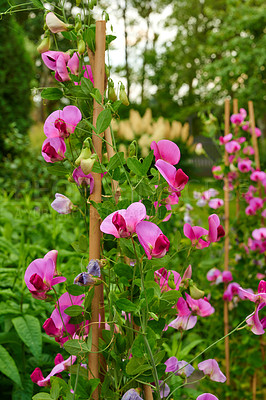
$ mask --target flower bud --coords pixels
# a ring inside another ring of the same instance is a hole
[[[93,154],[90,158],[86,159],[82,159],[80,163],[80,166],[84,174],[87,175],[92,171],[92,169],[97,157],[97,155]]]
[[[81,39],[80,41],[79,39],[78,46],[78,52],[81,56],[85,51],[86,47],[85,43],[83,39]]]
[[[117,100],[117,96],[115,92],[114,85],[113,81],[110,79],[108,83],[108,98],[113,102],[115,102]]]
[[[50,47],[50,36],[45,36],[42,41],[37,48],[37,50],[39,53],[43,53],[49,51]]]
[[[203,291],[199,289],[198,289],[196,285],[193,284],[195,283],[191,283],[189,288],[191,297],[196,300],[197,300],[203,297],[204,295],[204,291]]]
[[[135,156],[136,154],[136,142],[134,139],[134,141],[130,143],[129,150],[129,157]]]
[[[168,283],[167,281],[168,286],[172,289],[176,289],[176,287],[174,279],[174,275],[171,271],[169,278],[168,279]]]
[[[46,16],[46,24],[48,28],[52,33],[56,33],[66,31],[68,31],[71,26],[71,25],[66,24],[58,18],[56,16],[53,12],[49,12]]]
[[[87,147],[83,147],[79,156],[76,160],[75,163],[78,167],[79,166],[81,162],[81,160],[89,159],[91,155],[91,150]]]
[[[119,99],[122,103],[123,105],[127,106],[129,105],[129,101],[125,91],[125,88],[123,84],[120,85]]]

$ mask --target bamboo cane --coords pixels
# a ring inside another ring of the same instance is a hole
[[[255,154],[254,153],[255,159],[255,161],[256,169],[260,170],[260,163],[258,146],[257,137],[255,131],[255,120],[253,102],[251,101],[248,102],[249,116],[251,129],[252,137],[252,142]]]
[[[104,315],[102,305],[100,308],[100,304],[103,300],[103,285],[95,286],[95,291],[92,303],[91,327],[92,331],[92,351],[89,356],[88,371],[89,379],[99,378],[99,356],[98,352],[99,336],[99,315],[100,311],[104,322]],[[94,87],[98,89],[103,97],[104,90],[105,70],[105,53],[106,21],[96,21],[96,43],[94,73]],[[89,255],[90,259],[100,259],[100,242],[101,238],[100,223],[100,218],[96,208],[90,206],[90,218],[89,241]],[[101,202],[101,174],[96,173],[92,173],[94,180],[94,190],[90,198],[97,203]],[[93,133],[92,134],[92,140],[93,146],[100,160],[102,159],[102,138]],[[102,110],[102,106],[94,101],[93,118],[93,123],[95,127],[98,116]],[[94,392],[92,396],[93,400],[98,400],[99,396],[98,387]]]
[[[225,217],[225,234],[224,255],[224,268],[227,272],[229,265],[229,185],[228,176],[226,175],[224,179],[224,195]],[[230,362],[229,341],[229,337],[227,336],[225,338],[225,351],[226,369],[227,385],[230,385]],[[230,102],[227,98],[225,101],[225,127],[224,134],[225,136],[229,134],[230,122]],[[224,334],[228,335],[229,331],[228,305],[228,304],[225,300],[224,305]],[[229,165],[228,153],[225,151],[224,157],[225,159],[225,166],[228,167]],[[225,290],[227,286],[225,283]]]
[[[147,385],[144,385],[144,400],[153,400],[153,396],[151,387]]]
[[[239,178],[237,178],[236,187],[236,216],[237,220],[239,219],[240,209],[240,202],[239,185]],[[238,113],[238,99],[233,99],[233,113],[236,114]],[[234,129],[235,138],[236,136],[237,138],[239,128],[237,124]],[[238,154],[236,154],[236,159],[238,156]]]

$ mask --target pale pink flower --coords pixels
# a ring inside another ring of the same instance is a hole
[[[257,294],[251,293],[251,292],[240,287],[238,290],[239,295],[241,295],[243,299],[248,299],[253,302],[257,304],[262,304],[266,305],[266,281],[262,280],[261,280],[258,286],[258,292]]]
[[[254,148],[252,146],[248,146],[243,149],[243,153],[246,155],[254,155],[255,151],[254,153]]]
[[[192,329],[195,325],[197,321],[197,316],[192,315],[192,313],[189,309],[187,303],[183,297],[179,297],[178,301],[176,306],[178,311],[178,315],[176,319],[171,322],[170,322],[168,326],[172,327],[175,329],[183,330],[187,330]]]
[[[70,199],[62,194],[56,193],[55,196],[55,200],[51,203],[51,207],[56,211],[61,214],[67,214],[71,213],[74,206]]]
[[[266,317],[265,317],[260,320],[258,314],[261,309],[265,306],[265,304],[261,304],[257,306],[255,311],[254,314],[251,315],[246,318],[247,325],[251,327],[251,331],[255,334],[257,335],[261,335],[265,333],[266,325]]]
[[[256,170],[257,171],[253,171],[250,177],[251,180],[254,181],[264,181],[262,180],[266,179],[266,173],[264,171]]]
[[[217,280],[222,274],[220,270],[216,268],[213,268],[209,270],[207,274],[207,279],[208,281],[217,283]]]
[[[208,204],[210,208],[215,209],[217,209],[224,205],[224,201],[222,199],[216,198],[215,199],[211,199]]]
[[[164,363],[166,366],[165,372],[171,372],[175,373],[175,375],[183,376],[184,377],[188,377],[194,372],[194,368],[184,360],[180,361],[178,361],[178,359],[176,357],[172,356]]]
[[[209,359],[199,363],[198,366],[199,370],[203,371],[204,374],[209,376],[211,380],[224,383],[226,380],[226,376],[222,373],[216,360],[214,359]]]
[[[252,233],[252,235],[255,240],[261,240],[266,239],[266,229],[265,227],[261,227],[263,228],[255,229]]]
[[[161,140],[156,143],[155,141],[152,142],[150,148],[154,151],[155,161],[157,161],[160,159],[165,161],[171,164],[172,165],[178,164],[178,163],[180,159],[180,152],[179,148],[174,142],[167,140]]]
[[[57,33],[65,31],[69,30],[68,29],[68,25],[66,24],[57,17],[56,16],[53,12],[49,12],[46,16],[46,24],[49,30],[53,33]]]
[[[112,213],[104,219],[100,226],[100,230],[105,233],[110,234],[116,237],[116,238],[123,237],[123,238],[131,236],[132,234],[136,232],[136,227],[139,222],[146,218],[146,209],[144,205],[140,202],[135,202],[130,205],[127,209],[123,209],[116,211]]]

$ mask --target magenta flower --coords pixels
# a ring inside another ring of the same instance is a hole
[[[229,142],[233,137],[232,133],[227,134],[229,135],[221,136],[219,137],[219,141],[221,145],[223,145]]]
[[[165,161],[161,159],[159,159],[155,164],[156,167],[165,179],[169,185],[171,189],[172,192],[176,192],[179,196],[179,193],[183,190],[189,179],[187,175],[180,169],[176,170],[176,168],[172,165]]]
[[[167,140],[161,140],[156,143],[155,141],[152,142],[150,148],[154,151],[155,161],[157,161],[160,159],[165,161],[172,165],[178,164],[178,163],[180,159],[180,152],[179,148],[174,142]]]
[[[169,251],[170,243],[168,239],[157,225],[151,222],[147,221],[142,221],[137,224],[136,228],[136,232],[140,243],[144,249],[148,259],[157,258],[161,258]]]
[[[214,359],[209,359],[199,363],[198,366],[199,370],[203,371],[204,374],[209,376],[211,380],[224,383],[226,380],[226,376],[222,373],[216,360]]]
[[[243,149],[243,153],[246,155],[254,155],[255,151],[254,153],[254,148],[252,146],[248,146]]]
[[[222,171],[222,170],[221,166],[213,166],[212,168],[212,172],[215,179],[219,180],[223,179],[224,175]]]
[[[184,360],[180,361],[178,361],[178,359],[176,357],[172,356],[164,363],[166,365],[166,369],[165,372],[173,372],[177,375],[185,377],[189,377],[194,371],[194,368]]]
[[[57,193],[55,195],[55,200],[51,203],[51,207],[56,211],[61,214],[67,214],[71,213],[73,208],[75,207],[69,198],[61,194]]]
[[[210,208],[215,209],[217,209],[224,205],[224,201],[223,200],[218,198],[213,198],[215,199],[211,199],[208,204]]]
[[[181,282],[181,277],[179,273],[173,270],[168,271],[163,267],[158,270],[154,272],[155,281],[159,284],[162,291],[168,291],[173,289],[178,290],[179,290],[179,286]]]
[[[39,299],[47,299],[47,292],[51,290],[53,286],[59,283],[66,281],[65,277],[53,277],[57,275],[56,266],[57,254],[59,253],[55,250],[50,251],[42,258],[34,260],[28,267],[25,272],[24,279],[27,286],[33,297]]]
[[[229,271],[223,271],[222,274],[222,281],[225,283],[231,282],[233,279],[232,273]]]
[[[245,211],[247,215],[255,215],[257,210],[261,209],[262,208],[264,203],[263,199],[262,199],[258,197],[253,197],[249,202],[249,206],[247,207]]]
[[[195,325],[197,321],[197,316],[192,315],[191,311],[188,307],[187,303],[183,297],[180,297],[178,300],[176,307],[177,307],[178,315],[176,319],[171,322],[170,322],[168,326],[175,328],[173,329],[187,330],[192,329]]]
[[[83,65],[82,68],[84,72],[83,77],[90,80],[93,84],[94,86],[94,81],[92,73],[92,70],[90,65]],[[79,62],[78,57],[78,55],[73,61],[71,66],[70,60],[68,64],[68,65],[75,75],[78,75],[79,69],[79,64],[76,63]],[[81,83],[75,82],[74,83],[75,85],[79,85]],[[74,54],[72,58],[73,58],[75,54],[77,55],[77,53],[75,53]],[[78,72],[73,72],[76,71]],[[74,63],[75,61],[75,65]]]
[[[262,304],[266,305],[266,281],[262,280],[261,280],[258,286],[258,292],[257,294],[251,293],[251,292],[240,287],[239,286],[238,292],[240,296],[241,294],[243,299],[248,299],[253,302],[257,304]]]
[[[222,226],[221,224],[220,226],[220,221],[219,217],[215,214],[213,214],[208,217],[209,229],[208,236],[208,240],[211,242],[215,242],[220,240],[225,234],[225,232]]]
[[[238,164],[238,170],[239,168],[240,172],[245,173],[251,171],[252,167],[251,168],[252,162],[252,161],[248,159],[239,159]]]
[[[65,314],[64,310],[69,307],[73,305],[81,305],[84,299],[85,295],[73,296],[66,292],[61,296],[56,304],[55,309],[52,313],[50,318],[49,318],[44,322],[43,327],[47,335],[55,337],[57,341],[62,344],[69,338],[64,338],[65,334],[72,336],[76,331],[79,326],[69,323],[71,317]]]
[[[207,280],[211,282],[215,282],[217,285],[217,282],[218,278],[222,276],[222,274],[220,270],[216,268],[212,268],[212,269],[208,271],[207,276]]]
[[[262,181],[266,179],[266,173],[263,171],[257,170],[253,172],[252,173],[250,177],[251,180],[254,181],[259,182],[257,181]]]
[[[60,373],[67,369],[72,365],[73,365],[76,360],[76,356],[70,356],[68,359],[64,360],[62,354],[58,353],[54,360],[55,364],[55,366],[50,373],[45,379],[40,368],[36,368],[31,375],[31,379],[34,384],[35,382],[38,386],[42,387],[51,385],[50,384],[50,378],[53,376],[60,376]]]
[[[77,125],[80,121],[82,119],[82,115],[80,111],[77,107],[73,106],[67,106],[62,110],[58,110],[49,115],[44,124],[44,131],[45,135],[49,138],[53,138],[57,137],[64,138],[70,137],[68,136],[73,133]]]
[[[226,301],[230,301],[232,300],[234,295],[238,295],[238,291],[240,287],[239,283],[233,282],[229,284],[223,295],[223,300]]]
[[[259,304],[256,308],[255,312],[246,318],[247,325],[251,327],[251,331],[255,334],[257,335],[261,335],[265,333],[266,325],[266,317],[265,317],[260,320],[258,314],[261,309],[266,305],[264,304]]]
[[[204,241],[201,237],[207,235],[208,233],[209,232],[205,229],[201,227],[197,226],[192,227],[189,223],[185,223],[183,229],[184,235],[191,240],[191,242],[192,246],[197,248],[198,249],[202,249],[209,246],[209,242]]]
[[[116,211],[112,213],[104,219],[100,226],[100,230],[105,233],[110,234],[118,238],[125,238],[130,236],[136,232],[136,227],[138,223],[143,220],[146,216],[146,209],[144,205],[140,202],[135,202],[130,205],[127,209],[123,209]]]
[[[200,394],[202,395],[198,396],[196,400],[220,400],[217,397],[212,394],[208,393],[203,393],[205,394]]]
[[[48,138],[43,142],[42,151],[42,155],[44,158],[46,162],[48,162],[53,163],[57,161],[61,161],[65,158],[66,146],[64,140],[64,139],[58,137],[54,137],[52,138]]]
[[[121,400],[143,400],[139,395],[137,391],[135,389],[131,389],[127,391],[123,396]]]
[[[91,174],[86,174],[85,175],[80,166],[78,168],[74,169],[73,173],[73,177],[75,181],[78,186],[89,186],[90,190],[90,194],[92,194],[94,186],[94,180]]]
[[[262,227],[263,228],[255,229],[252,233],[252,235],[255,240],[261,240],[266,239],[266,228]]]
[[[78,54],[79,53],[75,52],[68,62],[67,65],[70,69],[72,74],[77,75],[79,74],[79,59]],[[77,83],[75,82],[74,82],[75,84]]]
[[[266,250],[266,241],[256,240],[252,240],[250,237],[248,240],[248,247],[253,251],[259,251],[260,253],[264,253]]]
[[[42,53],[42,58],[45,65],[50,69],[54,71],[58,70],[57,69],[57,62],[58,58],[63,57],[65,64],[69,61],[70,57],[71,56],[67,53],[65,53],[58,51],[49,51]]]
[[[240,113],[236,113],[238,114],[233,114],[230,119],[232,124],[239,125],[243,123],[241,122],[243,122],[245,118],[244,114]]]
[[[206,297],[197,300],[192,298],[189,294],[185,293],[187,303],[191,309],[193,313],[197,314],[197,315],[202,317],[206,317],[214,313],[216,311],[215,310],[211,305],[207,299]]]
[[[225,148],[226,150],[229,154],[234,153],[240,150],[241,148],[240,144],[237,141],[233,140],[229,142],[228,141],[225,145]]]

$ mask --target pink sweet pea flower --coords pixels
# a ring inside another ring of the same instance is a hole
[[[246,155],[254,155],[255,152],[253,147],[252,146],[248,146],[243,149],[243,153]]]
[[[52,312],[51,317],[44,322],[43,327],[47,335],[55,337],[59,343],[63,344],[68,338],[63,336],[66,334],[73,336],[79,326],[69,323],[71,317],[67,315],[64,311],[67,308],[73,305],[81,305],[83,301],[85,296],[83,294],[78,296],[73,296],[66,292],[59,298],[55,306],[55,310]]]
[[[209,393],[205,393],[203,394],[199,396],[198,396],[196,400],[220,400],[214,395]]]
[[[226,301],[230,301],[232,300],[234,295],[238,295],[238,291],[240,287],[241,286],[237,283],[233,282],[229,284],[223,295],[223,300]]]
[[[212,268],[212,269],[208,271],[207,276],[207,280],[211,282],[215,282],[217,285],[217,280],[222,274],[220,270],[216,268]]]
[[[77,52],[75,52],[68,62],[67,65],[71,71],[72,74],[77,75],[79,74],[79,57]],[[75,82],[74,82],[75,84],[77,83]]]
[[[230,153],[234,153],[240,150],[241,148],[240,144],[237,141],[233,140],[229,142],[228,141],[225,145],[225,148],[227,152],[227,153],[232,154]]]
[[[71,213],[73,208],[75,207],[69,198],[61,194],[57,193],[55,195],[55,200],[51,203],[51,207],[56,211],[61,214],[69,214]]]
[[[37,384],[37,385],[41,387],[48,386],[50,385],[50,378],[53,376],[60,376],[60,373],[67,369],[72,365],[73,365],[76,360],[76,356],[71,356],[67,359],[65,361],[60,353],[59,352],[55,358],[55,366],[50,373],[45,379],[40,368],[36,368],[31,375],[31,378],[32,382]]]
[[[192,298],[189,294],[185,293],[186,297],[186,300],[193,313],[195,313],[199,316],[204,317],[206,317],[214,313],[216,311],[215,310],[211,305],[207,299],[206,297],[197,300]]]
[[[162,291],[168,291],[173,289],[178,290],[179,290],[179,286],[181,282],[181,277],[179,273],[173,270],[168,271],[163,267],[158,270],[154,272],[155,281],[159,284]],[[172,282],[169,282],[170,277]],[[168,285],[170,284],[171,286]]]
[[[240,172],[244,173],[248,172],[252,169],[251,164],[252,166],[252,161],[248,159],[240,159],[238,162],[238,168],[240,171]]]
[[[244,116],[240,113],[236,114],[233,114],[230,119],[232,124],[239,125],[244,121]]]
[[[253,251],[259,251],[260,253],[264,253],[266,250],[266,241],[256,240],[252,240],[250,237],[248,240],[248,247]]]
[[[266,179],[266,173],[263,171],[257,170],[253,172],[250,177],[251,180],[254,181],[259,182],[257,181],[262,181]]]
[[[263,228],[255,229],[252,233],[252,235],[255,240],[261,240],[266,239],[266,228],[262,227]]]
[[[261,309],[266,305],[264,304],[260,304],[256,309],[254,313],[246,318],[247,325],[251,327],[251,331],[255,334],[257,335],[261,335],[265,333],[266,323],[266,317],[265,317],[260,320],[258,314]]]
[[[65,64],[69,61],[70,57],[71,56],[67,53],[65,53],[58,51],[48,51],[43,53],[42,54],[42,58],[45,65],[50,69],[54,71],[58,70],[57,69],[57,61],[60,56],[62,56],[65,62]]]
[[[165,179],[169,185],[171,189],[172,192],[176,192],[179,196],[179,193],[183,190],[189,179],[187,175],[180,169],[176,170],[176,168],[172,165],[165,161],[161,159],[159,159],[155,164],[156,167]]]
[[[192,227],[189,223],[185,223],[183,229],[184,235],[191,240],[191,242],[192,246],[197,248],[198,249],[202,249],[209,246],[210,243],[203,240],[201,237],[208,234],[208,231],[205,229],[201,227],[197,226]]]
[[[189,377],[194,371],[194,368],[184,360],[180,361],[178,361],[178,359],[176,357],[172,356],[164,363],[166,365],[166,369],[165,372],[174,372],[176,376],[177,375],[185,377]]]
[[[66,138],[75,131],[75,128],[82,118],[82,114],[78,108],[74,106],[66,106],[63,110],[59,110],[55,111],[49,115],[44,124],[44,131],[45,135],[49,138],[56,138],[54,137]]]
[[[215,199],[211,199],[208,204],[210,208],[215,209],[217,209],[224,205],[224,201],[222,199],[216,198]]]
[[[211,380],[224,383],[226,380],[226,376],[222,373],[216,360],[214,359],[209,359],[199,363],[198,366],[199,370],[203,371],[204,374],[209,376]]]
[[[48,28],[52,33],[56,33],[66,31],[68,30],[68,25],[66,24],[57,17],[56,16],[53,12],[49,12],[46,16],[46,24]]]
[[[135,202],[130,205],[127,209],[123,209],[116,211],[112,213],[104,219],[100,226],[100,230],[105,233],[110,234],[118,238],[125,238],[130,236],[136,232],[136,227],[138,223],[143,220],[146,216],[146,209],[144,205],[140,202]]]
[[[57,275],[56,266],[57,254],[59,253],[55,250],[50,251],[42,258],[34,260],[28,267],[26,270],[24,277],[25,282],[30,292],[34,298],[41,299],[47,299],[47,292],[51,290],[53,286],[59,283],[66,281],[65,277],[53,277]]]
[[[84,174],[80,166],[78,168],[74,169],[73,173],[73,177],[75,181],[78,186],[89,186],[90,190],[90,194],[92,194],[94,186],[94,180],[91,174]]]
[[[235,140],[240,144],[244,143],[246,140],[246,138],[244,137],[240,137]]]
[[[208,236],[208,240],[211,242],[215,242],[220,240],[225,234],[225,232],[222,226],[221,224],[220,226],[220,221],[219,217],[215,214],[213,214],[208,217],[209,229]]]
[[[221,136],[219,137],[219,141],[221,145],[223,145],[229,142],[233,137],[232,133],[227,134],[229,135]]]
[[[157,161],[160,159],[165,161],[172,165],[178,164],[178,163],[180,159],[180,152],[179,148],[174,142],[167,140],[161,140],[156,143],[155,141],[152,142],[150,148],[154,151],[155,161]]]
[[[94,86],[94,81],[92,73],[92,70],[90,65],[85,65],[81,67],[84,72],[83,77],[90,80]],[[72,72],[73,73],[78,76],[79,68],[76,63],[76,66],[73,61],[72,69],[77,71],[76,73]],[[79,85],[81,83],[75,82],[74,83],[75,85]],[[70,60],[68,64],[71,70]],[[76,57],[74,61],[77,63]],[[74,54],[76,54],[75,52]]]
[[[222,171],[222,170],[221,166],[213,166],[212,168],[212,172],[215,179],[219,180],[223,179],[224,175]]]
[[[251,293],[251,292],[240,287],[239,287],[238,291],[239,295],[241,295],[243,299],[248,299],[253,302],[257,304],[262,304],[266,305],[266,281],[262,280],[261,280],[258,286],[258,292],[257,294]]]
[[[229,271],[223,271],[222,274],[222,281],[225,283],[231,282],[233,279],[232,273]]]
[[[51,137],[53,138],[48,138],[43,142],[42,151],[42,155],[44,158],[46,162],[54,163],[54,162],[58,161],[62,161],[65,158],[66,146],[63,138],[57,137]]]
[[[157,258],[162,258],[169,251],[170,243],[168,239],[157,225],[151,222],[147,221],[142,221],[137,224],[136,228],[136,232],[140,243],[144,249],[148,259]]]
[[[176,319],[171,322],[170,322],[168,326],[172,327],[175,329],[183,330],[187,330],[192,329],[195,325],[197,321],[197,316],[192,315],[192,313],[189,309],[187,303],[183,297],[179,297],[178,301],[176,306],[178,311],[178,315]]]

